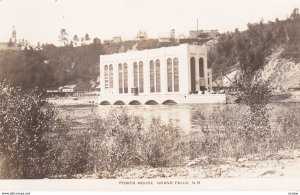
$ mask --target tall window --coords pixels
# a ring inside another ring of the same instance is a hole
[[[109,83],[108,70],[108,65],[105,65],[104,70],[104,78],[105,88],[108,88],[109,87]]]
[[[118,71],[119,75],[118,73],[119,77],[119,93],[122,94],[123,92],[123,68],[121,62],[118,66]]]
[[[204,77],[204,63],[203,58],[200,58],[199,61],[199,73],[200,77]]]
[[[155,70],[154,66],[154,62],[152,59],[150,62],[150,92],[155,92],[155,73],[154,75]]]
[[[174,58],[173,61],[173,66],[174,82],[174,91],[177,92],[179,91],[179,63],[178,58]]]
[[[113,68],[112,64],[110,64],[109,69],[109,88],[113,88]]]
[[[192,92],[196,91],[196,87],[195,72],[195,58],[193,57],[191,57],[190,62],[190,69],[191,85],[191,90]]]
[[[143,67],[143,63],[141,60],[139,63],[139,92],[142,93],[144,92],[144,82]]]
[[[123,64],[123,69],[124,83],[124,93],[128,93],[128,67],[126,63]]]
[[[134,82],[134,87],[137,88],[138,86],[138,67],[137,62],[134,62],[133,66],[133,70]]]
[[[156,82],[156,92],[160,92],[161,91],[160,80],[160,62],[161,61],[157,60],[155,62],[155,72],[156,80],[155,78]]]
[[[167,80],[168,92],[173,92],[173,81],[172,83],[173,78],[172,77],[173,73],[172,62],[171,58],[168,58],[167,61]]]

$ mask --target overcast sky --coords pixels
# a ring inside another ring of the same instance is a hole
[[[58,36],[60,29],[65,28],[71,38],[75,34],[82,38],[87,32],[92,38],[97,37],[103,40],[110,39],[114,36],[122,36],[123,39],[132,39],[139,30],[144,30],[153,38],[160,36],[169,34],[170,29],[175,29],[177,36],[182,33],[188,35],[189,30],[197,29],[197,17],[198,19],[199,29],[218,29],[219,32],[232,31],[236,28],[242,30],[246,29],[247,23],[257,22],[262,18],[266,21],[270,20],[274,21],[276,17],[280,19],[285,19],[291,13],[294,8],[300,8],[300,0],[0,0],[0,42],[7,42],[11,34],[12,26],[15,25],[17,32],[17,38],[24,38],[35,44],[39,41],[43,43],[58,43]]]

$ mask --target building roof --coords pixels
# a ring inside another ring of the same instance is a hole
[[[62,89],[74,89],[76,86],[76,84],[72,85],[66,85],[61,88]]]
[[[168,55],[169,54],[180,53],[183,51],[189,51],[198,52],[204,54],[205,56],[207,51],[206,47],[197,45],[181,44],[180,45],[168,47],[164,47],[152,49],[148,49],[135,51],[128,51],[125,53],[117,53],[106,55],[101,55],[100,65],[101,64],[106,63],[110,63],[115,60],[127,60],[130,58],[139,58],[143,58],[146,56],[159,56],[162,54]]]

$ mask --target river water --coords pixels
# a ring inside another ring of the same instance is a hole
[[[197,110],[201,110],[204,114],[208,114],[214,112],[218,112],[218,110],[227,105],[219,104],[185,104],[180,105],[135,105],[122,106],[127,108],[129,113],[143,117],[147,120],[153,117],[157,117],[166,122],[172,122],[181,127],[185,131],[196,130],[198,126],[197,121],[193,118]],[[119,107],[114,105],[109,105],[107,106],[64,106],[59,108],[60,114],[64,117],[68,116],[70,118],[74,119],[79,122],[85,123],[89,119],[94,118],[98,116],[107,114],[111,109]],[[300,120],[300,103],[274,103],[267,105],[270,110],[271,120],[275,121],[279,115],[282,115],[287,112],[296,114],[298,120]],[[228,106],[240,106],[232,104]]]

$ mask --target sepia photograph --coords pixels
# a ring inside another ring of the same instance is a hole
[[[300,188],[300,1],[296,0],[57,0],[0,0],[0,193],[5,194],[32,194],[36,191],[170,191],[256,191],[284,191],[291,195],[298,195]]]

